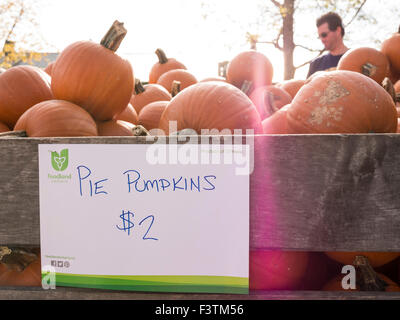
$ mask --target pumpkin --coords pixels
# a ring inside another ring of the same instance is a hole
[[[148,130],[158,129],[161,116],[169,102],[170,101],[156,101],[151,103],[150,103],[143,108],[142,109],[139,114],[138,119],[138,124],[142,125],[144,127]]]
[[[305,84],[306,80],[300,79],[289,79],[291,80],[286,80],[276,85],[287,92],[292,98],[293,99],[302,86]]]
[[[138,114],[130,102],[125,109],[120,113],[114,116],[113,120],[121,120],[129,122],[133,124],[137,124],[138,122]]]
[[[300,284],[302,279],[306,272],[308,264],[309,258],[308,252],[300,252],[294,251],[290,252],[280,251],[250,250],[249,257],[249,288],[252,290],[289,290],[296,289]]]
[[[17,122],[14,128],[15,131],[20,130],[26,131],[28,137],[61,137],[84,136],[97,136],[97,127],[95,121],[87,111],[79,106],[71,102],[62,100],[47,100],[33,106],[24,113]]]
[[[157,83],[157,81],[161,75],[168,71],[175,69],[187,69],[185,65],[179,61],[174,58],[167,58],[166,54],[165,53],[162,49],[158,48],[155,52],[158,58],[158,62],[153,65],[150,71],[149,76],[149,83]]]
[[[356,284],[356,289],[344,289],[342,285],[342,281],[345,274],[340,274],[335,277],[327,282],[322,288],[323,291],[361,291],[359,287]],[[400,291],[400,288],[395,282],[385,275],[381,273],[377,273],[377,276],[388,284],[388,286],[384,288],[386,292],[396,292]]]
[[[400,33],[396,33],[391,36],[383,41],[381,45],[380,51],[388,58],[391,70],[392,70],[393,75],[397,75],[400,74],[400,58],[399,54],[400,50]]]
[[[54,65],[55,61],[53,61],[49,63],[44,69],[44,70],[47,74],[51,76],[52,69]]]
[[[283,107],[277,111],[272,115],[269,117],[262,120],[262,125],[264,135],[265,134],[287,134],[288,131],[287,126],[287,110],[290,106],[290,104]]]
[[[198,82],[216,81],[219,81],[226,82],[226,78],[220,76],[217,76],[213,77],[208,77],[204,78]]]
[[[129,122],[128,122],[121,120],[116,120],[112,119],[114,120],[102,121],[96,121],[97,125],[98,135],[101,136],[134,136],[133,129],[135,125]]]
[[[395,104],[397,113],[398,119],[400,116],[400,102],[396,102],[396,106]]]
[[[29,264],[22,272],[12,269],[8,269],[6,265],[0,262],[0,286],[24,286],[29,287],[33,286],[37,287],[41,286],[41,266],[40,257],[38,259]]]
[[[389,63],[389,70],[388,75],[387,75],[391,82],[394,83],[395,83],[400,80],[400,72],[398,73],[396,73],[390,65]]]
[[[158,84],[164,87],[168,92],[172,93],[173,85],[174,81],[176,81],[180,82],[180,89],[181,91],[193,84],[197,83],[198,81],[196,77],[190,72],[186,70],[182,69],[175,69],[166,72],[160,76],[158,80],[157,79],[157,84]]]
[[[13,128],[20,116],[29,108],[38,103],[46,100],[53,99],[53,95],[50,86],[50,77],[41,69],[34,66],[23,65],[19,66],[16,66],[9,69],[0,75],[0,121],[7,125],[9,128]]]
[[[257,108],[258,111],[262,120],[270,116],[285,105],[290,104],[293,98],[285,91],[277,86],[273,85],[269,85],[256,88],[249,94],[249,97]]]
[[[201,82],[188,87],[180,92],[170,101],[161,117],[159,126],[167,135],[173,133],[170,127],[170,121],[176,121],[178,131],[185,129],[191,129],[201,134],[203,129],[208,130],[215,129],[225,134],[229,131],[231,135],[235,129],[239,129],[241,134],[246,134],[241,130],[252,129],[256,133],[262,133],[261,120],[256,108],[250,99],[240,90],[229,84],[221,82]]]
[[[7,125],[2,122],[0,122],[0,133],[2,132],[6,132],[10,131],[10,129]]]
[[[400,253],[396,252],[325,252],[326,255],[335,261],[339,262],[345,265],[352,265],[354,260],[357,255],[364,256],[368,258],[370,264],[373,268],[382,266],[394,260],[400,256]]]
[[[135,82],[135,90],[130,100],[130,102],[135,109],[138,115],[142,108],[146,105],[152,102],[157,101],[168,101],[172,99],[172,96],[170,92],[160,84],[149,84],[143,85],[141,81],[137,79]]]
[[[400,260],[399,258],[398,265],[398,279],[400,283]]]
[[[273,67],[270,61],[263,53],[253,50],[247,50],[249,51],[244,51],[236,55],[228,64],[226,71],[226,77],[228,82],[241,89],[244,81],[246,80],[252,83],[253,89],[262,86],[271,85],[273,76]]]
[[[126,33],[126,31],[122,24],[116,21],[102,40],[100,44],[89,41],[79,41],[71,44],[64,49],[58,57],[53,67],[52,72],[51,88],[56,99],[70,101],[80,106],[89,112],[95,120],[103,121],[112,119],[115,115],[120,113],[125,109],[129,102],[133,93],[134,85],[134,73],[131,65],[129,61],[122,58],[115,53]]]
[[[394,89],[396,93],[400,93],[400,80],[399,80],[395,82],[394,85]]]
[[[337,70],[346,70],[358,72],[363,74],[373,79],[379,84],[381,84],[383,80],[387,75],[389,71],[389,62],[386,56],[380,51],[376,49],[368,47],[360,47],[358,48],[350,49],[341,57],[338,63]]]
[[[397,128],[397,113],[393,99],[382,86],[372,79],[357,72],[344,70],[339,70],[321,73],[317,76],[311,77],[299,91],[291,103],[291,107],[287,111],[288,133],[297,133],[301,134],[316,133],[368,133],[372,132],[379,133],[395,133]]]

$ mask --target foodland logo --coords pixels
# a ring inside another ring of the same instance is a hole
[[[52,151],[51,154],[51,159],[52,167],[57,171],[64,171],[68,166],[68,149],[62,149],[59,154],[57,151]]]
[[[68,168],[69,158],[69,151],[68,149],[64,149],[59,152],[55,151],[50,151],[51,155],[51,162],[52,168],[58,172],[64,171]],[[71,179],[71,174],[60,174],[62,173],[54,174],[48,173],[48,178],[52,180],[54,182],[66,182]]]

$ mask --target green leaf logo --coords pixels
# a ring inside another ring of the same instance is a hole
[[[61,149],[60,155],[58,152],[54,151],[51,152],[51,157],[52,167],[57,171],[64,171],[68,166],[68,149],[63,149],[62,151]]]

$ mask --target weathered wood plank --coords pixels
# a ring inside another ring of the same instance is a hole
[[[163,293],[137,292],[117,291],[93,289],[59,287],[54,290],[45,290],[40,288],[24,287],[16,288],[0,287],[0,300],[172,300],[178,301],[189,300],[267,300],[400,300],[400,292],[345,292],[311,291],[250,291],[249,295],[216,294],[178,293]]]
[[[278,135],[274,136],[264,135],[256,136],[254,143],[254,170],[250,177],[250,247],[255,248],[318,251],[400,251],[400,199],[399,195],[400,177],[400,135],[392,134],[377,134],[361,135]],[[1,136],[0,144],[0,243],[12,245],[40,245],[39,223],[38,166],[37,147],[39,143],[113,143],[117,144],[146,143],[146,137],[49,138],[30,138]]]

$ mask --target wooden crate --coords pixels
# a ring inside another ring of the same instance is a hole
[[[335,134],[331,135],[259,135],[254,137],[254,170],[250,177],[250,249],[259,249],[320,252],[327,251],[387,251],[400,252],[400,134],[359,134],[345,135]],[[27,138],[8,133],[0,135],[0,245],[19,246],[40,246],[38,166],[38,143],[68,144],[138,144],[149,143],[145,137],[121,137]],[[127,292],[59,287],[55,290],[44,290],[40,288],[0,288],[0,299],[143,299],[241,299],[245,300],[262,299],[400,299],[400,293],[376,292],[267,291],[253,291],[248,295],[160,293]]]

